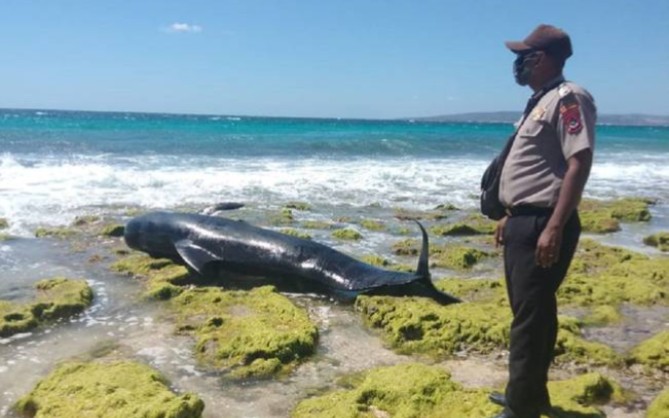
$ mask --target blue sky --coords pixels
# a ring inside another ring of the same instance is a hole
[[[167,112],[248,115],[377,118],[411,117],[470,112],[522,109],[530,90],[515,85],[511,73],[512,54],[504,48],[503,41],[523,39],[538,23],[550,23],[565,29],[572,37],[575,54],[567,63],[566,76],[587,88],[595,97],[600,113],[644,113],[669,115],[669,0],[492,1],[296,0],[200,0],[180,1],[158,0],[115,1],[89,0],[1,0],[0,27],[3,58],[0,68],[0,107]]]

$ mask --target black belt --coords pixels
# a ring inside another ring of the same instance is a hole
[[[547,216],[552,214],[555,208],[533,206],[531,205],[519,205],[510,208],[506,208],[506,212],[508,216],[526,216],[530,215],[539,216]]]

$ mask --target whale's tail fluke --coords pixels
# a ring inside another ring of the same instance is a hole
[[[426,290],[429,296],[441,304],[459,303],[461,300],[453,296],[439,290],[434,286],[429,269],[429,245],[427,233],[421,223],[415,220],[421,230],[422,236],[422,244],[417,267],[416,273],[419,277],[417,282]]]

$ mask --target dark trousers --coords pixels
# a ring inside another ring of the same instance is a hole
[[[543,268],[537,265],[535,257],[537,242],[551,214],[513,216],[508,219],[504,231],[504,252],[505,274],[509,301],[513,314],[510,335],[509,380],[505,393],[509,412],[520,418],[538,418],[541,411],[550,407],[550,400],[546,385],[548,378],[548,370],[552,361],[557,335],[557,313],[556,292],[566,274],[577,245],[581,229],[578,215],[575,211],[565,226],[558,262],[548,268]]]

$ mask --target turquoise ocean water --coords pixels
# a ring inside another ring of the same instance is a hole
[[[513,128],[511,124],[435,123],[400,121],[271,118],[249,117],[21,110],[0,110],[0,216],[12,220],[12,233],[26,236],[38,225],[68,224],[74,216],[98,208],[133,205],[162,208],[213,203],[230,200],[280,205],[288,200],[300,200],[325,205],[379,205],[425,209],[447,202],[466,208],[475,208],[480,176],[487,163],[501,147]],[[669,202],[669,127],[598,126],[595,166],[585,194],[599,198],[642,195],[659,199],[660,208]]]

